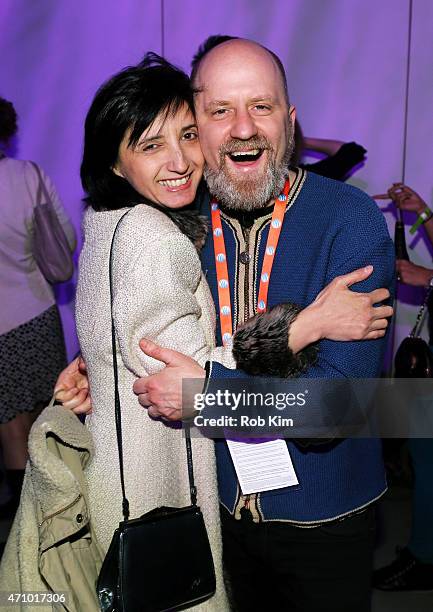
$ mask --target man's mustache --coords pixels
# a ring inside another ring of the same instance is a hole
[[[266,150],[272,150],[272,147],[270,143],[265,137],[255,136],[247,140],[237,139],[231,139],[222,145],[220,147],[219,151],[221,156],[232,153],[237,152],[246,151],[255,149]]]

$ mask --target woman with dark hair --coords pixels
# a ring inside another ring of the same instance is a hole
[[[117,337],[126,493],[130,503],[130,514],[132,519],[158,506],[185,506],[190,503],[184,438],[179,428],[149,417],[138,404],[132,390],[135,377],[159,371],[161,365],[140,352],[139,341],[144,335],[189,354],[204,364],[213,345],[212,299],[201,272],[197,250],[205,240],[206,222],[193,211],[176,212],[193,201],[202,176],[203,162],[193,111],[193,99],[188,76],[150,53],[141,64],[117,74],[99,89],[87,115],[81,176],[88,204],[83,223],[84,243],[81,255],[76,305],[77,331],[91,386],[93,410],[86,422],[94,441],[95,455],[87,470],[91,519],[103,550],[107,550],[114,531],[122,517],[121,493],[114,413],[109,282],[109,253],[115,227],[127,210],[131,209],[119,225],[113,245],[113,313]],[[192,441],[194,468],[199,504],[203,512],[214,558],[217,578],[217,593],[201,608],[219,610],[228,608],[222,577],[219,513],[213,441],[195,437]],[[228,366],[235,366],[230,350],[216,349],[219,358]]]

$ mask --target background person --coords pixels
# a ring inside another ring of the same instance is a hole
[[[299,166],[307,170],[325,177],[343,181],[350,177],[365,161],[367,152],[365,148],[355,142],[345,142],[337,140],[308,137],[304,136],[299,122],[296,118],[295,125],[295,147],[293,156],[291,162],[294,166]],[[304,163],[302,158],[311,151],[325,156],[317,162]]]
[[[48,403],[59,372],[65,367],[66,356],[61,322],[52,287],[37,266],[32,251],[33,213],[36,202],[39,182],[36,170],[30,162],[9,158],[6,153],[9,142],[17,133],[17,116],[12,103],[0,98],[0,238],[0,292],[1,296],[0,337],[0,444],[8,483],[12,493],[12,500],[0,509],[0,514],[7,516],[13,513],[18,503],[27,456],[27,439],[29,430],[38,410]],[[75,248],[75,233],[51,181],[41,170],[43,179],[60,222],[68,239],[71,251]]]
[[[397,547],[396,559],[386,566],[375,571],[373,581],[375,588],[386,591],[433,591],[433,481],[432,476],[433,454],[433,439],[408,439],[408,447],[414,475],[414,484],[412,502],[412,520],[409,541],[405,547]],[[379,199],[390,199],[402,210],[417,213],[418,217],[424,213],[426,218],[422,220],[427,234],[433,245],[433,226],[431,213],[426,203],[413,189],[402,183],[394,183],[386,193],[375,197]],[[433,277],[433,270],[405,260],[397,260],[397,268],[401,282],[413,286],[428,288]],[[430,337],[429,344],[433,345],[432,331],[433,319],[432,298],[428,304]]]
[[[415,213],[420,217],[422,222],[431,241],[433,244],[433,223],[431,222],[433,218],[432,213],[425,201],[421,197],[421,196],[410,187],[401,182],[396,182],[388,189],[386,193],[374,195],[373,198],[378,200],[391,199],[399,209]]]

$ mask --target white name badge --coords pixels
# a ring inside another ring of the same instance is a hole
[[[286,442],[280,438],[272,441],[254,442],[245,442],[226,440],[233,462],[241,489],[244,495],[292,486],[299,484]]]

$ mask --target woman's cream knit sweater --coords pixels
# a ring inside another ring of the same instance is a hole
[[[215,311],[210,291],[202,274],[199,258],[193,244],[165,214],[144,204],[134,207],[121,222],[114,243],[113,283],[114,289],[114,319],[117,333],[126,494],[130,502],[131,519],[159,506],[185,506],[190,504],[184,436],[179,428],[150,418],[138,402],[131,388],[136,378],[159,371],[164,365],[141,353],[138,341],[143,337],[190,356],[203,365],[210,355],[228,367],[235,367],[230,350],[214,347]],[[112,237],[117,222],[127,209],[99,213],[88,209],[84,219],[84,246],[81,253],[76,305],[76,321],[81,350],[87,365],[92,398],[93,412],[86,422],[94,439],[95,455],[87,470],[91,519],[103,550],[107,550],[114,530],[121,519],[121,495],[114,413],[109,284],[109,254]],[[220,611],[228,608],[222,579],[221,542],[216,475],[213,441],[196,436],[192,440],[195,478],[198,491],[198,502],[203,512],[213,553],[217,578],[217,593],[212,599],[195,609]],[[168,568],[167,581],[169,585],[169,571],[176,572],[174,567]]]

